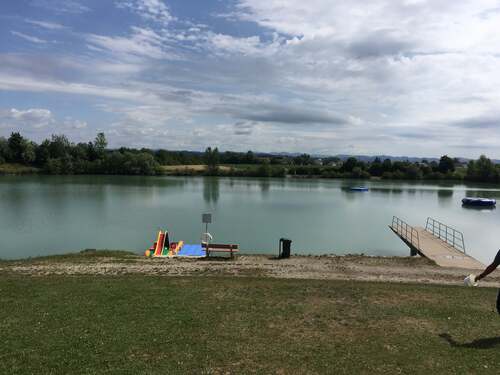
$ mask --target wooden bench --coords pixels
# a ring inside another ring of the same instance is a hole
[[[210,243],[207,248],[207,243],[206,245],[205,243],[201,245],[206,249],[206,256],[209,257],[211,252],[212,253],[229,253],[231,258],[234,258],[234,254],[239,252],[239,246],[236,244],[214,244]]]

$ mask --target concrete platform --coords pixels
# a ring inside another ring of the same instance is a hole
[[[457,249],[448,243],[434,235],[422,227],[416,227],[410,226],[403,222],[405,225],[395,225],[394,223],[388,227],[411,249],[414,254],[416,253],[422,256],[432,260],[438,265],[444,267],[449,267],[476,270],[485,268],[486,266],[474,258]]]

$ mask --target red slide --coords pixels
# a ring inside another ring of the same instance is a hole
[[[165,237],[165,233],[164,233],[160,230],[158,234],[158,239],[157,239],[155,251],[153,256],[161,256],[164,247]]]

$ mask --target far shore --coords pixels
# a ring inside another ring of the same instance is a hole
[[[124,174],[97,174],[100,176],[147,176],[194,177],[225,177],[264,178],[268,179],[272,178],[281,179],[290,178],[300,180],[318,179],[333,180],[341,180],[350,179],[364,181],[385,181],[438,183],[440,182],[455,183],[463,183],[472,182],[456,178],[424,178],[416,179],[394,178],[383,178],[379,176],[366,176],[362,177],[342,176],[326,176],[319,174],[290,174],[276,175],[271,173],[264,176],[257,173],[259,165],[253,165],[253,167],[232,165],[219,165],[217,174],[208,173],[207,166],[200,164],[195,164],[191,165],[161,165],[157,174],[142,174],[138,175]],[[35,175],[44,176],[88,176],[94,174],[53,174],[47,173],[41,168],[13,163],[0,164],[0,176],[31,176]]]
[[[271,255],[240,255],[233,259],[221,258],[199,259],[177,258],[147,258],[128,251],[85,250],[78,253],[0,262],[0,272],[35,276],[58,275],[117,275],[138,274],[156,276],[219,276],[330,280],[343,280],[372,281],[398,283],[420,283],[446,285],[462,285],[463,278],[473,271],[457,268],[443,268],[424,258],[418,257],[385,257],[358,255],[293,256],[288,259],[277,259]],[[500,283],[500,272],[497,271],[480,284],[486,287],[497,287]]]

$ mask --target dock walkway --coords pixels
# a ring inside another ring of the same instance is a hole
[[[426,227],[415,227],[411,226],[394,215],[392,223],[389,227],[410,249],[412,255],[420,255],[432,260],[438,265],[444,267],[448,267],[470,269],[484,269],[485,265],[480,262],[466,253],[465,246],[462,233],[454,229],[431,218],[427,218]]]

